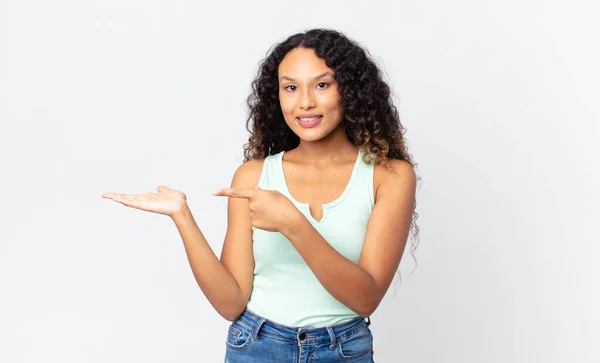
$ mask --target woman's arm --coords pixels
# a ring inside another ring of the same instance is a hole
[[[209,301],[221,316],[230,321],[234,320],[244,311],[252,289],[254,262],[252,246],[252,230],[247,200],[230,198],[228,202],[228,226],[220,261],[216,256],[204,237],[187,205],[182,212],[174,216],[173,219],[181,236],[192,271],[199,286]],[[257,184],[262,168],[262,161],[253,160],[247,162],[240,166],[234,175],[232,182],[232,188],[249,188]]]
[[[366,317],[372,314],[384,296],[398,267],[406,245],[412,217],[416,185],[416,177],[413,169],[408,163],[397,160],[389,160],[394,172],[385,172],[376,194],[375,204],[370,217],[361,256],[358,264],[345,258],[326,241],[303,215],[293,221],[281,231],[292,243],[324,287],[332,296],[361,316]]]

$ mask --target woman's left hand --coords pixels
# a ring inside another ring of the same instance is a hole
[[[224,188],[215,190],[212,194],[216,196],[224,196],[232,198],[243,198],[248,200],[251,218],[253,227],[274,232],[281,232],[297,221],[302,214],[288,198],[279,192],[274,190],[262,190],[258,186],[254,189],[240,189]]]

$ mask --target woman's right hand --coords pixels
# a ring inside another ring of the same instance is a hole
[[[161,185],[157,187],[158,193],[129,194],[106,192],[108,193],[103,193],[101,197],[113,200],[126,206],[155,213],[167,215],[171,217],[183,211],[187,203],[187,197],[183,192]]]

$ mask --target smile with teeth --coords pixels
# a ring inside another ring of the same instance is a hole
[[[324,115],[310,114],[304,114],[297,117],[299,125],[304,128],[312,128],[317,126],[321,123],[323,116]]]

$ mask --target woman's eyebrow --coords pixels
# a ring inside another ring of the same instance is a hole
[[[317,80],[323,78],[328,75],[332,76],[330,75],[332,74],[328,71],[325,72],[315,77],[314,76],[314,80]],[[280,82],[285,79],[285,80],[292,81],[296,81],[292,78],[287,76],[283,76],[280,78]]]

